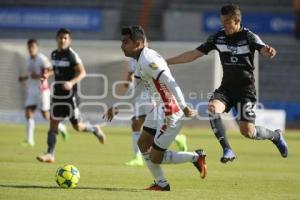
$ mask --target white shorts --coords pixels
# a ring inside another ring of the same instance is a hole
[[[154,142],[153,147],[160,150],[167,150],[171,144],[174,140],[178,133],[180,132],[182,125],[181,119],[183,115],[183,113],[180,109],[180,111],[173,114],[165,117],[163,123],[160,127],[160,128],[156,133],[155,137],[154,138]]]
[[[163,111],[162,109],[157,107],[158,106],[154,106],[154,107],[147,115],[144,122],[143,126],[151,129],[158,130],[159,128],[163,123],[164,116]]]
[[[153,110],[155,106],[154,102],[152,102],[151,98],[143,99],[140,94],[135,100],[134,106],[133,117],[136,118],[144,116],[146,116]]]
[[[162,109],[157,107],[149,114],[148,114],[146,118],[144,123],[144,127],[150,128],[154,130],[156,130],[153,147],[160,150],[164,150],[168,149],[171,144],[174,140],[178,133],[179,133],[182,126],[182,123],[180,119],[182,118],[183,114],[183,113],[180,109],[180,111],[166,117]]]
[[[50,90],[44,90],[44,91],[29,89],[27,92],[25,102],[25,107],[34,106],[35,106],[41,110],[44,111],[49,111],[50,109]]]

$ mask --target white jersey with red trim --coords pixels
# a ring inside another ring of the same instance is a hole
[[[167,64],[165,60],[155,51],[151,49],[145,47],[142,51],[137,62],[137,72],[136,76],[140,76],[143,83],[145,87],[149,92],[153,99],[158,105],[163,103],[166,116],[171,115],[179,111],[180,111],[180,107],[171,91],[164,82],[159,79],[163,72],[170,80],[174,80],[173,76],[172,76]]]
[[[139,87],[135,88],[136,95],[135,95],[136,97],[134,101],[137,103],[146,102],[151,102],[151,95],[150,95],[148,90],[144,87]],[[128,71],[129,73],[133,73],[136,82],[139,82],[141,78],[139,75],[139,73],[137,67],[137,60],[132,58],[128,62]]]
[[[128,72],[131,73],[135,74],[136,68],[137,70],[136,64],[137,66],[137,62],[136,59],[132,58],[131,57],[128,61]]]
[[[29,58],[27,62],[27,73],[28,75],[27,86],[29,90],[49,90],[49,85],[47,80],[42,81],[42,82],[38,79],[33,79],[31,78],[31,74],[41,75],[44,72],[42,71],[51,67],[51,64],[48,59],[44,54],[40,53],[39,53],[33,58]]]

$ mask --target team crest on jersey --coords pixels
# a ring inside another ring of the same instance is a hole
[[[157,64],[153,62],[154,63],[150,63],[149,65],[151,69],[155,70],[159,67],[158,66]]]
[[[232,56],[233,55],[237,54],[237,48],[238,47],[234,46],[227,45],[227,47],[231,52]]]

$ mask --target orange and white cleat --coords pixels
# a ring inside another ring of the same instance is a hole
[[[47,154],[41,155],[36,157],[38,161],[48,163],[54,163],[55,161],[55,159],[53,155],[48,153]]]
[[[206,177],[207,173],[207,166],[205,160],[206,154],[204,150],[200,149],[199,149],[195,151],[199,156],[198,160],[195,162],[193,162],[194,165],[200,173],[200,176],[203,180]]]

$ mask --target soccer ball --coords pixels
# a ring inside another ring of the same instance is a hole
[[[57,169],[55,177],[56,181],[56,182],[60,187],[65,188],[73,188],[77,187],[80,177],[80,173],[78,169],[73,165],[66,165]]]

